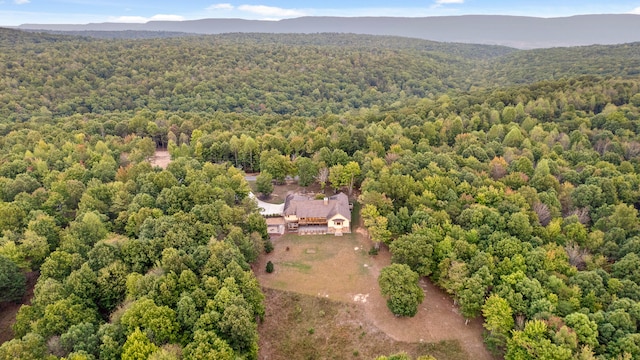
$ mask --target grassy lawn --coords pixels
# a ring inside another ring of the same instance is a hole
[[[303,272],[307,273],[312,269],[311,265],[303,263],[297,262],[292,262],[286,261],[284,262],[280,262],[279,264],[283,266],[290,267],[294,268]]]
[[[351,301],[354,295],[371,290],[365,285],[371,277],[369,271],[371,262],[375,260],[368,255],[369,248],[363,244],[364,240],[359,234],[346,234],[340,238],[330,235],[311,235],[299,236],[292,234],[287,234],[274,241],[275,251],[264,258],[273,262],[275,269],[274,273],[260,279],[263,286],[311,295],[319,295],[330,298],[345,301]]]

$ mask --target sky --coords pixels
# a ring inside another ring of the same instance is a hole
[[[0,26],[14,26],[25,23],[70,24],[81,24],[103,22],[122,22],[141,23],[154,20],[187,20],[207,18],[235,18],[265,20],[275,20],[305,16],[404,16],[411,17],[482,14],[517,15],[544,17],[559,17],[584,14],[614,14],[629,13],[640,14],[640,0],[463,0],[342,0],[315,0],[305,1],[283,0],[255,0],[239,1],[223,0],[219,2],[201,0],[0,0]]]

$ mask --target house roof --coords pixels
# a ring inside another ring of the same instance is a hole
[[[350,221],[351,219],[351,215],[348,197],[343,193],[339,193],[328,198],[327,205],[323,199],[319,200],[311,199],[307,197],[299,195],[288,195],[285,201],[284,210],[283,214],[286,216],[291,215],[295,215],[299,218],[309,218],[313,217],[330,219],[336,215],[340,215]]]
[[[266,218],[266,223],[268,226],[271,225],[284,225],[285,223],[284,219],[281,217],[274,217],[272,218]]]

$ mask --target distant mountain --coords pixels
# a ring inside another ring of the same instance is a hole
[[[18,29],[66,31],[156,31],[207,34],[234,33],[346,33],[403,36],[443,42],[453,42],[502,45],[524,49],[574,46],[598,44],[619,44],[640,41],[640,15],[620,14],[618,15],[585,15],[557,18],[543,18],[493,15],[474,15],[410,18],[388,17],[305,17],[275,21],[267,21],[232,19],[206,19],[176,22],[154,21],[143,24],[111,23],[98,23],[82,25],[26,24],[20,25]]]
[[[87,37],[99,39],[149,39],[170,38],[201,35],[190,33],[178,32],[158,31],[136,30],[104,31],[95,31],[89,30],[75,31],[57,30],[35,29],[24,29],[25,32],[39,33],[39,32],[51,34]]]

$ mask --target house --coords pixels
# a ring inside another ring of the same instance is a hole
[[[288,195],[285,201],[283,213],[287,231],[296,231],[300,234],[322,234],[331,233],[340,236],[345,233],[351,233],[351,212],[348,196],[342,193],[328,197],[324,197],[324,199],[315,199],[300,195]]]

